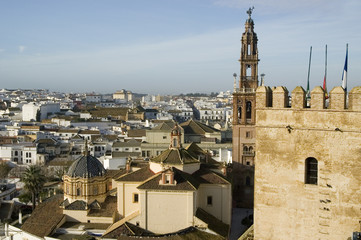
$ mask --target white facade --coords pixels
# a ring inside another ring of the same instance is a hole
[[[25,121],[36,121],[37,113],[40,108],[36,103],[32,102],[31,103],[25,104],[22,107],[22,120]]]
[[[42,104],[40,108],[40,120],[47,119],[49,115],[60,112],[60,103],[44,103],[46,104]]]

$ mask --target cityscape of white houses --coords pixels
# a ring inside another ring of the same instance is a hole
[[[18,89],[14,90],[0,89],[0,159],[19,165],[47,164],[56,162],[60,159],[72,161],[80,156],[84,152],[86,143],[88,144],[90,153],[104,162],[117,159],[124,165],[124,159],[147,159],[156,156],[169,146],[169,133],[176,123],[180,124],[183,132],[181,143],[187,143],[196,142],[218,161],[230,163],[231,159],[229,156],[231,136],[230,125],[232,121],[231,101],[232,97],[229,91],[221,92],[213,97],[208,96],[166,96],[137,94],[127,90],[119,90],[112,94],[85,93],[60,93],[42,89],[26,90]]]

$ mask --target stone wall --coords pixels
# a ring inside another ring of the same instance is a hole
[[[331,91],[328,105],[322,87],[317,87],[311,91],[311,98],[307,107],[306,94],[302,87],[293,89],[290,106],[287,88],[281,87],[273,89],[262,86],[257,89],[256,131],[255,187],[254,220],[254,233],[255,239],[349,239],[353,231],[360,231],[361,208],[361,87],[355,87],[349,92],[348,109],[346,102],[346,94],[342,87],[336,87]],[[318,167],[317,184],[305,184],[306,168],[305,160],[310,157],[317,159]]]

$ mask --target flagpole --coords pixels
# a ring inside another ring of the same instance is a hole
[[[310,90],[309,83],[310,71],[311,61],[312,49],[312,45],[310,48],[309,64],[308,71],[307,86],[307,98],[310,98]]]

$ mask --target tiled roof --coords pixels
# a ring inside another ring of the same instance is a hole
[[[189,227],[176,232],[158,235],[159,234],[153,234],[149,232],[145,232],[146,230],[138,228],[137,230],[134,230],[128,222],[126,222],[119,227],[123,227],[126,223],[126,229],[123,228],[119,230],[119,232],[116,231],[117,229],[110,233],[109,238],[120,240],[132,240],[136,239],[159,240],[205,240],[203,239],[212,240],[222,240],[226,239],[221,236],[199,230],[194,227]],[[138,233],[142,230],[143,235],[138,235]],[[129,232],[132,234],[127,234]],[[133,235],[132,230],[134,233]],[[109,236],[105,235],[107,237]]]
[[[202,155],[206,154],[206,151],[205,151],[196,144],[197,143],[192,142],[192,143],[188,145],[185,149],[194,157],[196,158],[197,157],[200,155]]]
[[[191,119],[186,122],[180,124],[180,126],[184,129],[184,133],[186,134],[190,134],[203,135],[206,133],[210,133],[219,132],[219,130],[197,121],[195,121]]]
[[[90,155],[86,155],[79,157],[70,167],[66,175],[73,177],[78,177],[89,178],[97,176],[101,176],[105,175],[106,171],[104,167],[98,159]]]
[[[200,169],[192,174],[192,175],[199,183],[204,184],[231,184],[227,179],[219,174],[212,171],[208,169]]]
[[[179,149],[168,149],[162,152],[161,154],[150,160],[152,162],[163,163],[179,165],[194,163],[199,163],[198,159],[194,158],[186,149],[181,148]]]
[[[90,110],[91,115],[95,117],[100,117],[117,116],[126,116],[128,112],[129,109],[127,108],[96,108],[98,109]]]
[[[175,125],[175,122],[173,121],[166,121],[164,122],[163,122],[152,129],[153,130],[162,130],[171,131]]]
[[[78,133],[79,131],[79,129],[58,129],[58,131],[56,132],[61,133]]]
[[[112,153],[112,157],[115,158],[133,157],[139,157],[141,154],[141,152],[119,152],[113,151]]]
[[[87,208],[87,203],[84,201],[80,200],[76,200],[65,207],[66,210],[86,210]]]
[[[99,135],[100,133],[100,131],[98,130],[80,130],[79,134],[88,134]]]
[[[207,224],[209,229],[224,237],[228,237],[229,225],[224,223],[215,217],[204,210],[200,208],[198,208],[195,215],[197,218],[201,220]]]
[[[62,210],[59,205],[63,200],[63,195],[55,195],[37,206],[32,214],[25,222],[22,226],[21,229],[37,236],[42,237],[50,235],[55,228],[64,217]]]
[[[133,236],[149,236],[154,235],[154,234],[146,230],[128,222],[126,222],[120,226],[119,227],[103,236],[101,237],[106,238],[112,238],[117,239],[117,237],[122,235]]]
[[[178,168],[171,168],[174,173],[174,179],[177,183],[175,185],[165,184],[159,184],[160,181],[162,177],[162,173],[156,175],[155,177],[151,178],[137,187],[139,189],[155,190],[176,191],[193,191],[199,188],[199,183],[189,174],[177,169]],[[164,170],[167,171],[169,170]]]
[[[100,203],[100,209],[96,209],[96,208],[90,210],[88,214],[88,216],[105,217],[112,217],[113,215],[117,210],[117,197],[115,196],[107,196],[107,197],[103,203]]]
[[[131,141],[123,142],[117,141],[113,143],[113,147],[140,147],[141,145],[141,143],[140,142],[133,139],[129,140]]]
[[[146,130],[144,129],[131,129],[133,130],[128,130],[128,137],[141,137],[146,136]]]
[[[142,168],[133,172],[131,172],[117,179],[117,181],[135,182],[142,182],[153,176],[155,174],[148,168],[150,167],[145,167],[147,168]]]
[[[118,178],[123,175],[126,174],[126,170],[125,169],[121,169],[117,170],[108,169],[106,172],[106,176],[110,177],[110,178],[114,179]]]
[[[56,143],[57,143],[57,141],[51,138],[47,138],[45,139],[40,139],[36,140],[36,143],[40,144],[44,144],[53,145]]]

